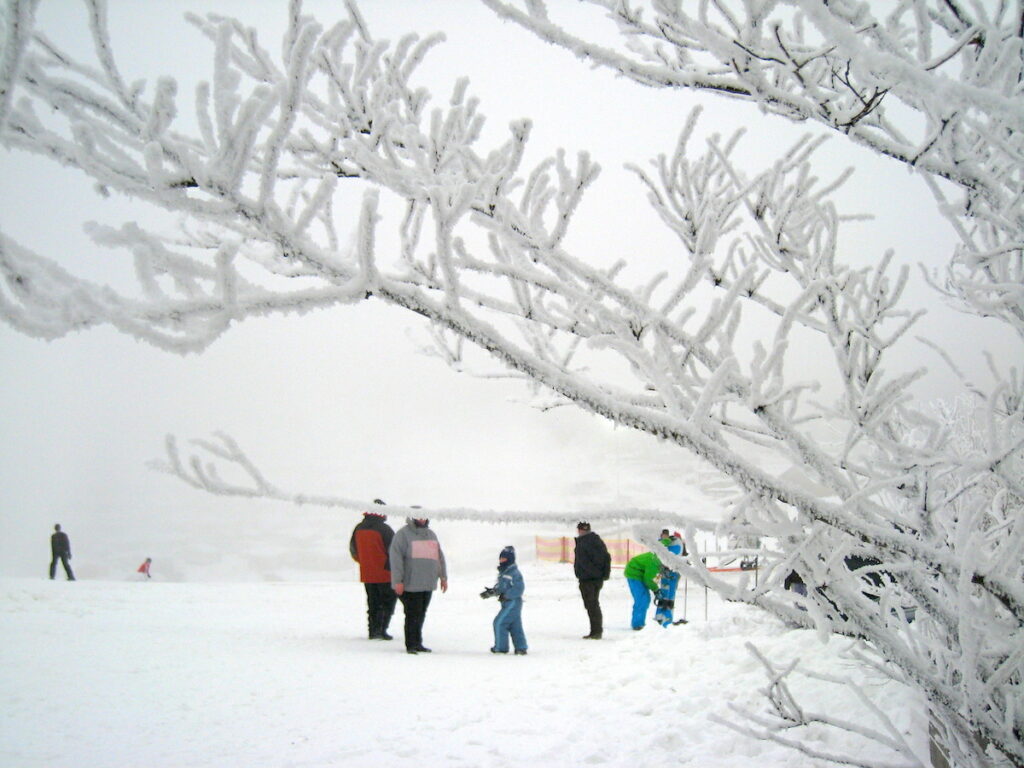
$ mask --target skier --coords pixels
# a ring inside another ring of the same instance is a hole
[[[69,537],[62,529],[60,524],[55,524],[54,529],[55,532],[51,535],[51,551],[52,557],[49,569],[49,577],[52,581],[55,577],[57,561],[60,561],[63,566],[68,580],[71,581],[75,580],[69,561],[72,557],[70,547]]]
[[[481,592],[481,597],[499,596],[500,609],[493,622],[495,643],[490,649],[491,653],[507,654],[509,649],[509,638],[510,634],[515,655],[526,655],[528,646],[522,623],[521,613],[525,586],[523,578],[515,562],[516,558],[514,547],[510,545],[502,549],[499,555],[498,578],[494,586]]]
[[[350,555],[359,565],[360,579],[366,592],[367,604],[368,637],[372,640],[393,640],[392,636],[387,632],[395,607],[397,598],[391,584],[391,573],[389,561],[389,549],[394,536],[393,530],[386,522],[387,516],[381,512],[363,512],[363,520],[354,528],[350,540]],[[383,506],[384,502],[380,499],[375,499],[374,504]]]
[[[611,558],[607,548],[600,536],[591,530],[590,522],[580,521],[577,526],[577,536],[575,542],[574,571],[579,583],[579,588],[590,623],[590,632],[583,639],[601,639],[603,631],[603,617],[599,601],[599,595],[604,582],[610,577]]]
[[[402,602],[405,616],[404,627],[406,652],[410,654],[428,653],[432,650],[424,646],[422,640],[422,628],[433,591],[437,589],[439,580],[442,593],[448,588],[445,559],[436,535],[428,528],[429,520],[425,518],[410,518],[405,526],[394,535],[389,551],[392,588]]]
[[[138,567],[137,572],[144,575],[147,579],[151,579],[150,569],[152,561],[148,556],[143,563]]]

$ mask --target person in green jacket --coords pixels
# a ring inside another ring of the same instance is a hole
[[[633,606],[631,620],[632,629],[638,631],[645,627],[647,612],[651,603],[652,592],[656,595],[659,589],[658,579],[662,568],[662,563],[654,552],[646,552],[631,558],[625,566],[624,573],[633,598]],[[667,547],[672,543],[670,539],[662,539],[661,543]]]

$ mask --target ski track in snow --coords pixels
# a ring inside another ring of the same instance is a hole
[[[629,630],[629,596],[619,571],[601,592],[607,633],[601,642],[583,641],[586,619],[570,566],[524,562],[527,587],[524,621],[530,646],[528,657],[490,655],[496,601],[477,597],[494,573],[460,577],[446,595],[436,592],[425,624],[425,642],[436,652],[411,656],[403,653],[400,605],[391,626],[394,642],[366,641],[364,591],[356,582],[226,583],[0,580],[0,682],[6,701],[0,716],[0,766],[38,766],[368,766],[633,766],[639,763],[748,768],[752,765],[808,768],[827,764],[739,734],[708,719],[710,714],[729,715],[729,702],[762,710],[756,691],[766,683],[764,673],[743,645],[749,639],[779,661],[798,655],[831,673],[858,674],[835,656],[842,641],[821,645],[813,632],[790,630],[752,610],[709,598],[706,622],[703,590],[688,586],[686,626]],[[869,678],[867,686],[905,729],[918,734],[922,727],[908,692]],[[848,695],[805,688],[817,703],[835,715],[856,717]],[[840,735],[811,730],[800,735],[826,750],[851,746]]]

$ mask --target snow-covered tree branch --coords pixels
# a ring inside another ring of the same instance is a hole
[[[954,764],[1023,766],[1024,542],[1022,464],[1024,385],[1019,371],[993,362],[989,388],[966,382],[957,414],[912,402],[907,389],[924,371],[890,376],[886,364],[922,311],[900,305],[909,271],[886,252],[862,268],[846,264],[836,193],[847,177],[821,180],[814,170],[821,137],[797,141],[764,168],[743,167],[734,159],[743,133],[697,141],[698,111],[651,162],[636,158],[634,198],[645,197],[678,243],[678,263],[654,275],[626,262],[603,266],[569,236],[575,213],[601,171],[590,155],[557,153],[533,167],[524,166],[530,122],[513,123],[503,143],[481,147],[482,113],[463,79],[438,106],[414,77],[440,36],[377,42],[352,2],[343,20],[326,29],[290,2],[288,30],[276,55],[240,22],[215,16],[189,19],[213,47],[209,77],[185,103],[172,76],[148,85],[127,81],[108,40],[104,3],[86,0],[95,58],[82,62],[30,27],[35,2],[15,0],[5,18],[5,52],[0,71],[0,137],[7,149],[34,153],[85,173],[103,194],[129,196],[182,216],[182,230],[170,237],[135,223],[89,230],[96,244],[131,253],[137,288],[120,292],[72,274],[60,262],[0,233],[0,317],[25,333],[46,339],[105,323],[172,352],[201,351],[244,318],[375,300],[419,314],[431,324],[440,354],[458,369],[475,348],[552,398],[692,451],[736,482],[731,524],[738,534],[760,538],[765,578],[737,587],[717,580],[697,559],[663,558],[712,587],[797,623],[864,639],[889,675],[924,694]],[[700,4],[694,12],[675,2],[592,1],[622,33],[620,48],[596,45],[560,24],[541,1],[482,0],[496,13],[582,58],[650,87],[696,89],[756,103],[773,116],[816,123],[916,171],[960,238],[944,272],[929,278],[970,312],[997,319],[1024,338],[1024,118],[1021,7],[907,0],[877,19],[867,5],[844,0]],[[283,498],[230,440],[203,445],[221,461],[241,467],[249,483],[233,486],[200,461],[185,465],[171,448],[172,469],[203,489]],[[826,490],[816,495],[776,477],[751,460],[753,448],[786,457]],[[786,364],[807,346],[822,351],[819,380],[793,381]],[[792,571],[808,586],[798,606],[778,588]]]
[[[744,727],[715,717],[720,722],[753,737],[773,741],[810,756],[838,763],[873,768],[883,768],[875,759],[862,759],[846,754],[827,753],[790,735],[794,729],[816,724],[860,734],[864,738],[884,745],[903,761],[886,766],[919,765],[920,761],[901,733],[893,727],[889,719],[862,689],[852,681],[818,673],[804,672],[807,676],[851,690],[869,714],[880,723],[880,729],[855,721],[841,721],[826,711],[807,711],[797,701],[790,689],[788,679],[798,674],[798,665],[792,662],[779,670],[749,642],[747,648],[765,667],[769,680],[768,687],[762,691],[771,704],[770,714],[764,715],[745,711],[733,706],[752,725]]]

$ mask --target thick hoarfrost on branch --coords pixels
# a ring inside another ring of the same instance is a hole
[[[174,475],[193,487],[217,495],[271,499],[298,505],[315,505],[363,512],[373,501],[332,496],[315,496],[281,488],[268,481],[253,462],[229,435],[217,432],[212,439],[192,439],[185,455],[173,435],[166,438],[166,459],[150,462],[151,468]],[[580,519],[580,511],[568,510],[541,511],[508,509],[496,510],[473,508],[414,508],[389,503],[389,510],[397,516],[427,515],[432,519],[472,521],[493,524],[521,523],[557,525],[561,527],[571,527]],[[635,523],[637,536],[646,543],[656,545],[658,533],[663,525],[686,527],[693,534],[699,531],[710,533],[717,529],[717,524],[658,509],[623,509],[586,512],[589,520],[619,524],[626,522]]]
[[[10,109],[15,82],[18,76],[24,51],[29,41],[38,0],[14,0],[7,4],[2,20],[3,26],[0,30],[0,86],[0,128],[5,124]]]
[[[98,245],[131,253],[138,290],[124,293],[87,281],[7,236],[0,236],[0,316],[23,332],[47,338],[105,323],[171,351],[198,351],[246,317],[377,300],[418,314],[430,323],[439,355],[459,370],[473,347],[537,388],[546,405],[571,404],[694,452],[733,480],[737,491],[727,528],[737,537],[736,554],[759,558],[760,579],[727,584],[703,566],[693,533],[700,523],[642,509],[616,515],[641,524],[672,521],[688,532],[689,557],[676,557],[641,532],[666,563],[709,586],[803,626],[862,640],[861,659],[923,694],[941,747],[955,765],[1023,766],[1024,528],[1024,380],[1019,370],[994,360],[988,388],[964,377],[965,398],[954,414],[914,403],[907,390],[925,371],[890,376],[888,361],[908,339],[922,310],[900,305],[909,273],[887,252],[856,268],[842,261],[845,215],[833,202],[848,173],[824,180],[814,170],[822,137],[801,139],[764,167],[741,167],[735,160],[743,132],[696,141],[697,111],[652,161],[632,164],[637,187],[678,242],[679,264],[653,275],[624,263],[602,267],[568,236],[581,202],[601,171],[590,155],[558,153],[532,167],[523,167],[530,122],[514,122],[504,143],[481,148],[483,117],[465,79],[453,84],[447,101],[434,104],[415,82],[417,67],[442,38],[409,36],[393,44],[376,40],[351,2],[342,20],[326,28],[289,4],[287,32],[276,55],[240,22],[213,15],[189,20],[212,44],[210,76],[188,101],[170,76],[150,87],[125,80],[107,37],[103,3],[86,0],[96,61],[81,61],[30,29],[33,2],[9,5],[0,72],[0,138],[8,149],[34,153],[87,174],[105,194],[127,195],[182,216],[182,232],[169,238],[135,224],[89,229]],[[623,34],[619,47],[597,45],[559,24],[557,4],[484,0],[497,14],[586,60],[652,88],[690,88],[756,103],[769,114],[814,123],[912,169],[928,186],[959,239],[944,271],[928,278],[967,311],[1008,324],[1024,341],[1024,71],[1020,5],[909,0],[874,18],[872,5],[849,0],[690,4],[593,0],[589,5]],[[222,437],[185,462],[170,441],[166,468],[204,491],[360,508],[362,501],[307,497],[272,486],[230,438]],[[769,694],[784,724],[751,718],[768,739],[807,722],[807,713],[787,703],[783,677],[765,663],[776,681]],[[789,459],[824,491],[811,492],[764,470],[749,452],[753,447]],[[793,381],[786,364],[807,347],[820,350],[820,377]],[[886,745],[908,766],[916,760],[884,727],[860,733]],[[500,519],[572,522],[570,513],[505,513]],[[434,516],[495,520],[495,513],[436,509]],[[378,230],[393,218],[397,247],[382,249]],[[779,589],[795,575],[807,588],[802,597]],[[185,109],[195,112],[195,131],[180,127]]]

